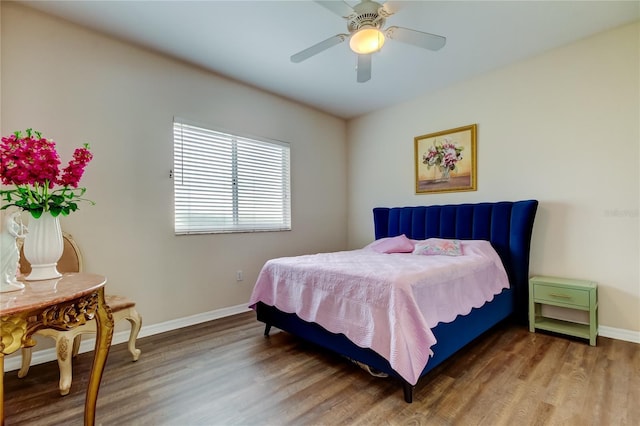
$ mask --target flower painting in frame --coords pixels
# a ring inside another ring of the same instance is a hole
[[[475,191],[477,187],[477,171],[476,162],[477,124],[465,126],[420,136],[414,137],[415,157],[415,177],[417,194],[428,193],[466,191]]]

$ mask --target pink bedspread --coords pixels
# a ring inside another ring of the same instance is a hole
[[[365,249],[273,259],[266,262],[259,276],[249,302],[252,307],[259,301],[288,313],[294,313],[305,321],[314,322],[333,333],[342,333],[360,347],[370,348],[388,360],[392,368],[411,384],[416,384],[432,353],[430,348],[437,342],[431,329],[441,322],[451,322],[459,315],[466,315],[475,307],[479,307],[509,286],[507,276],[499,257],[488,241],[462,241],[463,256],[426,256],[410,254],[383,254]]]

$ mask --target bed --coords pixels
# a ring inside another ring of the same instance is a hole
[[[258,320],[265,323],[265,337],[273,326],[344,356],[373,370],[401,380],[405,402],[412,403],[414,388],[417,380],[439,365],[456,352],[485,332],[505,319],[511,318],[526,325],[528,304],[529,255],[534,220],[538,204],[536,200],[523,201],[411,207],[373,208],[375,240],[380,240],[403,235],[412,240],[423,240],[433,238],[488,241],[504,266],[508,288],[499,291],[480,307],[473,307],[467,315],[460,315],[450,322],[442,322],[429,330],[436,342],[430,348],[428,360],[417,376],[408,378],[406,372],[391,364],[387,357],[365,345],[355,343],[342,333],[329,331],[317,323],[303,320],[289,308],[281,310],[268,298],[255,297],[259,293],[255,287],[249,306],[256,310]],[[408,353],[415,349],[407,348]],[[415,348],[419,352],[424,349]]]

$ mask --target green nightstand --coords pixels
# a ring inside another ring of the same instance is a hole
[[[588,339],[591,346],[596,346],[597,326],[597,283],[590,281],[551,277],[536,276],[529,279],[529,328],[532,333],[537,329],[545,330],[581,338]]]

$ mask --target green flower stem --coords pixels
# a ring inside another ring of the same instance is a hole
[[[32,191],[27,184],[26,188],[28,192],[30,201],[35,204],[39,204],[43,207],[43,211],[49,211],[48,202],[49,197],[48,188],[49,181],[45,180],[44,185],[39,185],[37,182],[34,186],[34,190]],[[43,196],[39,197],[41,191],[39,190],[42,186],[42,195]]]
[[[34,194],[34,193],[29,186],[30,185],[25,185],[21,188],[24,188],[26,191],[28,196],[29,202],[33,204],[37,204],[38,202],[37,198],[36,200],[36,194],[38,193]]]

